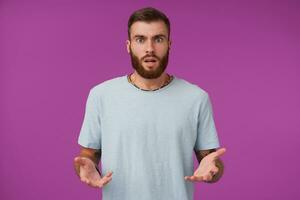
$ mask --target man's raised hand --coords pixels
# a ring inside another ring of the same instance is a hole
[[[214,175],[216,175],[220,170],[216,165],[216,163],[220,156],[221,156],[225,153],[226,149],[224,148],[220,148],[215,152],[211,153],[203,158],[200,163],[200,164],[197,169],[192,176],[185,176],[184,179],[188,181],[197,182],[199,182],[204,181],[204,182],[212,180]]]
[[[111,181],[112,177],[112,172],[110,171],[104,176],[102,178],[96,169],[95,163],[90,159],[85,157],[77,156],[79,157],[75,157],[74,160],[75,164],[79,165],[80,172],[79,170],[79,172],[80,180],[85,183],[92,187],[99,188],[103,187],[104,186]]]

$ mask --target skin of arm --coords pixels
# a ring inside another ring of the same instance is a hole
[[[204,181],[207,183],[214,183],[218,181],[222,176],[224,171],[224,164],[220,158],[218,158],[215,162],[216,166],[219,170],[218,173],[216,173],[213,177],[211,181]],[[202,150],[195,150],[194,148],[195,154],[199,163],[200,165],[200,163],[203,158],[211,153],[216,151],[216,149]]]
[[[88,158],[94,162],[95,163],[95,167],[99,173],[101,177],[100,169],[99,171],[98,165],[101,158],[101,149],[93,149],[89,148],[81,147],[79,155],[80,157],[84,157]],[[78,164],[74,162],[74,168],[77,175],[79,176],[80,172],[80,165],[78,165]]]

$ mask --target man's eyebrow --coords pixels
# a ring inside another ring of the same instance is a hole
[[[167,38],[167,36],[163,34],[157,34],[159,35],[155,35],[151,38],[164,37],[162,38]],[[142,35],[136,35],[132,38],[146,38],[146,36]]]
[[[141,35],[135,35],[134,38],[142,38],[140,37],[145,38],[145,36]]]
[[[166,35],[162,34],[158,34],[158,35],[153,36],[156,37],[162,37],[167,38]]]

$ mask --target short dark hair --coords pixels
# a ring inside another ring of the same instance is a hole
[[[132,13],[128,21],[128,37],[130,41],[130,29],[133,23],[137,22],[138,21],[150,22],[157,21],[162,21],[166,24],[168,31],[168,39],[170,36],[170,22],[167,16],[162,12],[152,7],[147,7],[134,11],[136,12]]]

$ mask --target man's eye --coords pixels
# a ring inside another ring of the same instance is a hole
[[[136,42],[141,43],[145,40],[142,38],[138,38],[137,37]]]
[[[162,42],[163,42],[163,38],[156,38],[155,41],[159,43]]]

